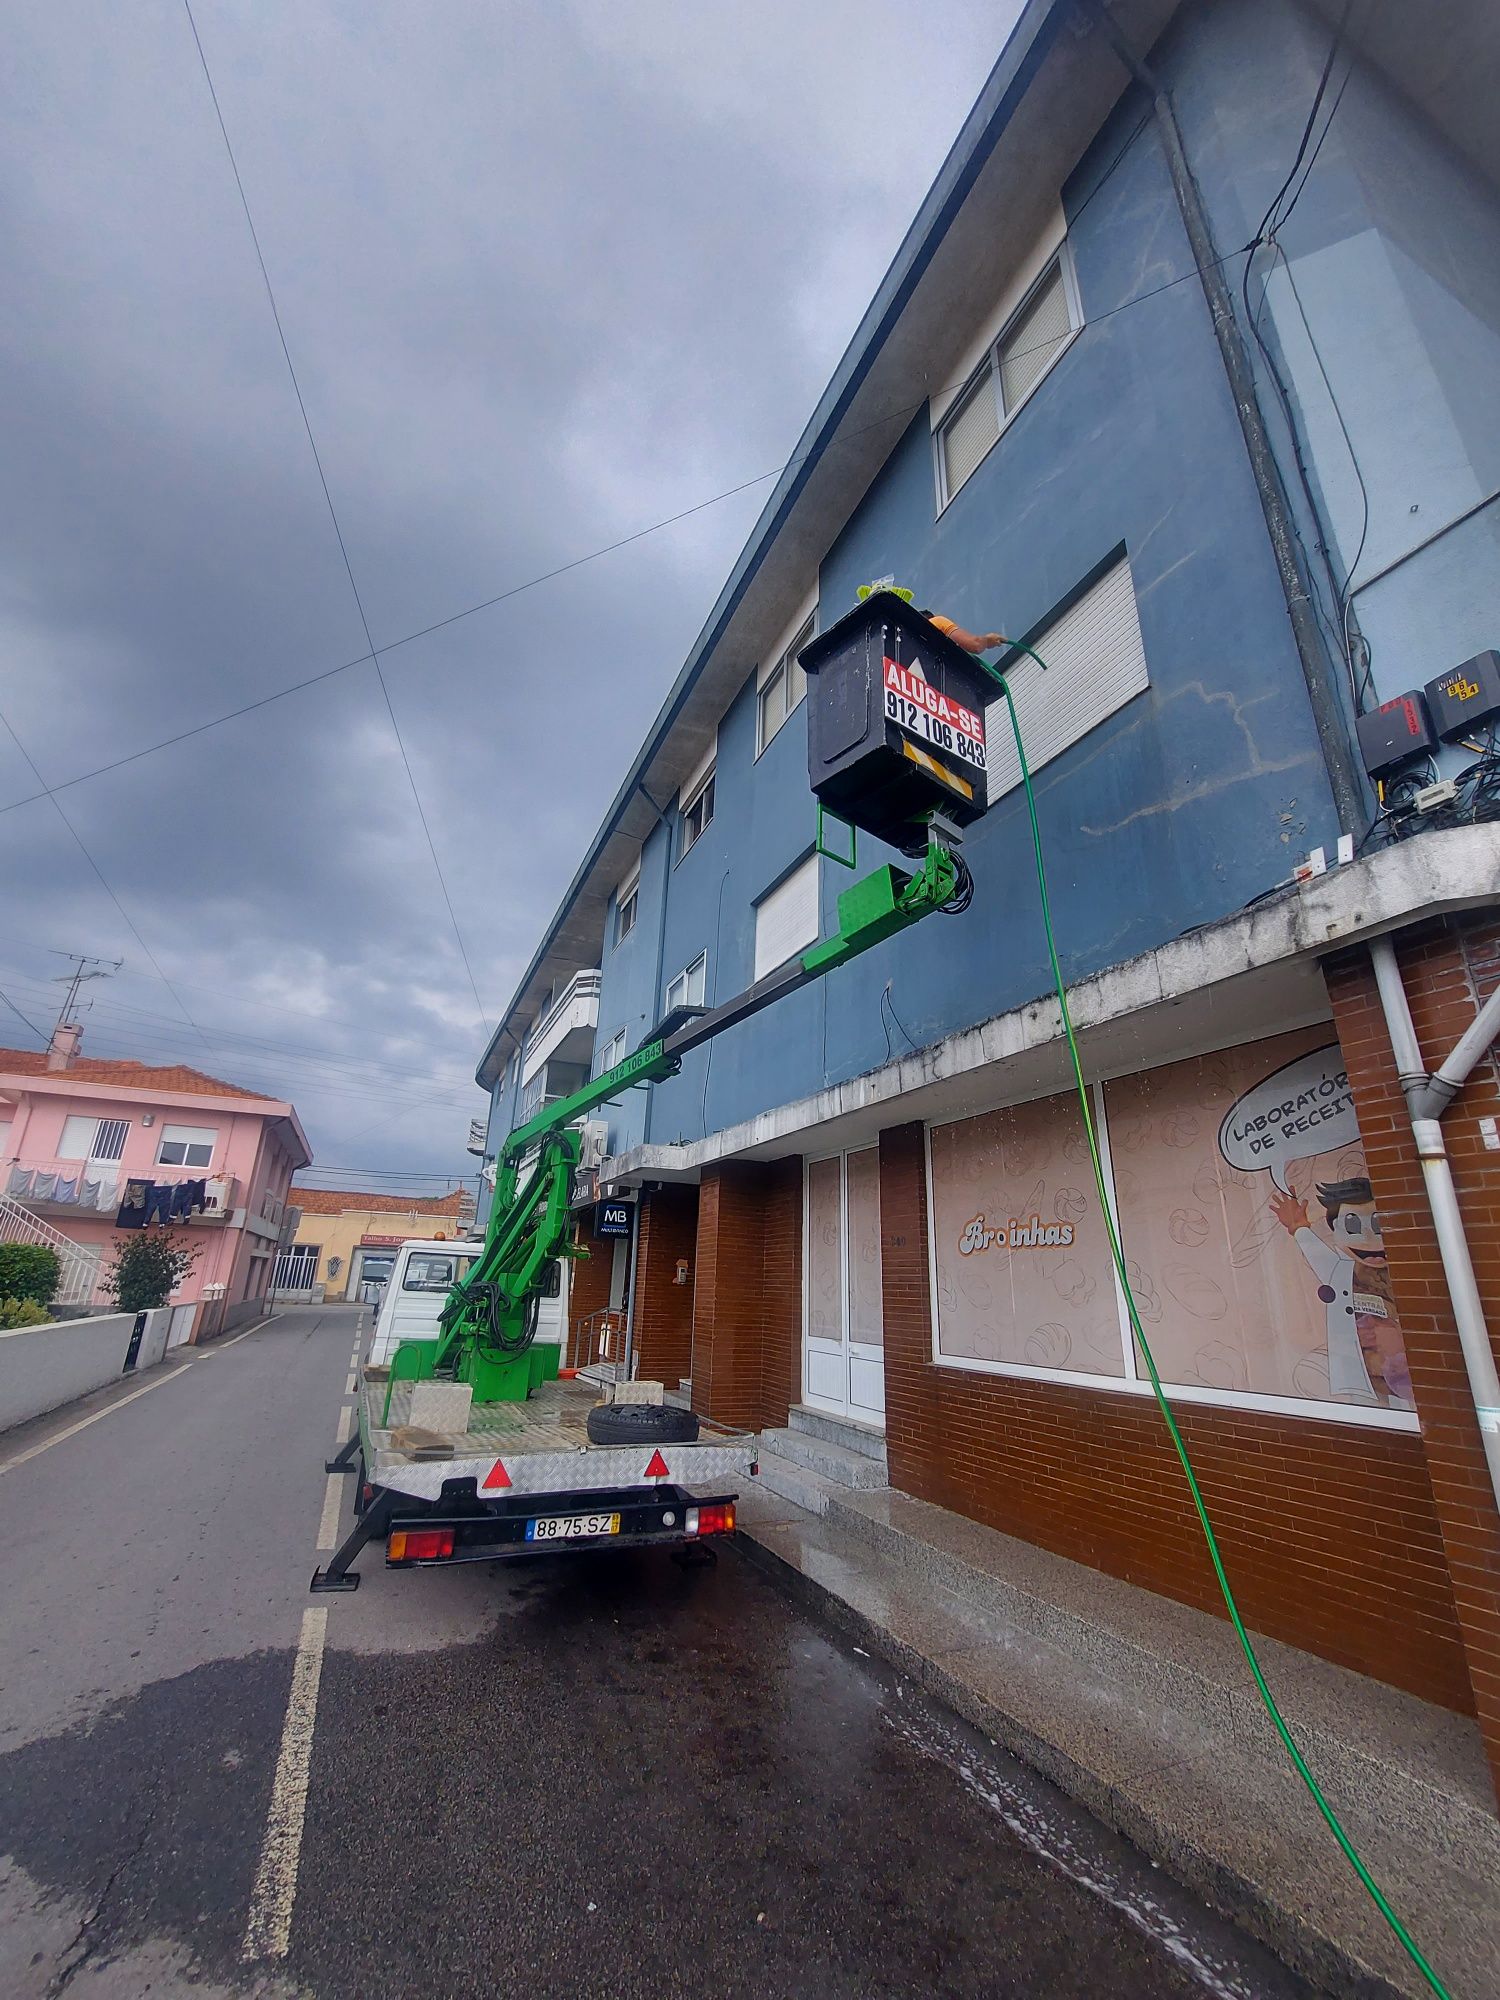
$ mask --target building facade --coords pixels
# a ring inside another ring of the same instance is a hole
[[[1497,983],[1500,886],[1492,737],[1434,746],[1376,788],[1358,720],[1500,643],[1500,152],[1482,104],[1500,73],[1500,25],[1479,5],[1344,12],[1274,0],[1078,7],[1032,0],[1011,37],[545,934],[477,1073],[492,1096],[489,1150],[528,1111],[638,1048],[673,1008],[718,1005],[832,929],[846,875],[816,841],[800,648],[885,575],[967,627],[1021,637],[1049,662],[1002,655],[1033,767],[1055,928],[1136,1305],[1201,1474],[1248,1622],[1343,1664],[1475,1715],[1500,1761],[1500,1516],[1392,1049],[1390,966],[1403,978],[1425,1067],[1442,1060]],[[679,1074],[600,1113],[598,1188],[637,1195],[627,1307],[637,1363],[722,1421],[776,1427],[794,1402],[884,1432],[894,1486],[1211,1611],[1219,1602],[1116,1282],[1051,983],[1025,797],[1003,700],[988,711],[990,811],[966,836],[973,906],[923,923],[688,1056]],[[1487,1048],[1447,1119],[1447,1144],[1483,1308],[1500,1319],[1500,1075]],[[890,853],[860,841],[860,871]]]
[[[474,1213],[474,1196],[461,1189],[440,1197],[420,1197],[364,1191],[319,1189],[294,1185],[291,1198],[301,1217],[296,1240],[282,1253],[275,1276],[276,1293],[326,1300],[377,1304],[397,1250],[406,1240],[465,1237]]]
[[[312,1158],[294,1107],[182,1066],[157,1067],[126,1060],[92,1059],[80,1053],[81,1030],[59,1027],[48,1052],[0,1050],[0,1184],[8,1235],[53,1243],[64,1265],[59,1304],[68,1311],[108,1306],[103,1287],[117,1247],[132,1229],[168,1227],[195,1258],[171,1301],[182,1310],[173,1341],[221,1332],[252,1319],[264,1308],[276,1253],[297,1222],[287,1199],[292,1175]]]

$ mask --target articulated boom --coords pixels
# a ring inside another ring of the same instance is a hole
[[[571,1244],[570,1198],[581,1150],[575,1122],[632,1087],[675,1075],[686,1053],[937,910],[964,907],[968,893],[967,869],[944,845],[931,837],[920,867],[914,874],[885,863],[839,896],[839,930],[730,1000],[645,1044],[623,1062],[513,1130],[503,1148],[485,1245],[467,1275],[456,1283],[443,1309],[438,1340],[403,1342],[392,1360],[392,1379],[420,1379],[439,1374],[473,1385],[475,1402],[520,1400],[556,1371],[559,1348],[553,1343],[533,1344],[541,1299],[554,1293],[562,1259],[583,1254]],[[535,1144],[537,1157],[522,1173],[520,1162]]]

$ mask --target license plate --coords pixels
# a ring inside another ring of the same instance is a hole
[[[543,1517],[527,1521],[525,1538],[529,1541],[548,1541],[619,1533],[621,1517],[619,1513],[600,1513],[569,1516]]]

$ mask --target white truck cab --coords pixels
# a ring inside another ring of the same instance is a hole
[[[455,1281],[467,1273],[483,1246],[477,1239],[446,1240],[437,1238],[407,1241],[397,1251],[378,1311],[366,1360],[371,1365],[387,1365],[402,1340],[437,1339],[441,1310]],[[562,1297],[542,1299],[536,1339],[540,1342],[560,1343],[565,1325],[566,1285]]]

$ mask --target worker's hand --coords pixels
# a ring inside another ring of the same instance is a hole
[[[997,633],[989,633],[978,636],[974,650],[979,651],[991,650],[1010,643],[1004,635]]]
[[[1279,1223],[1290,1233],[1295,1234],[1298,1230],[1309,1226],[1309,1217],[1306,1203],[1293,1194],[1272,1193],[1268,1204]]]

